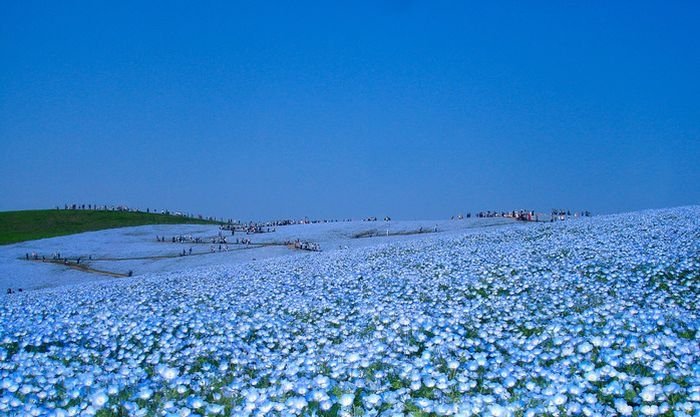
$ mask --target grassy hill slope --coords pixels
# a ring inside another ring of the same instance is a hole
[[[157,224],[219,224],[212,221],[195,219],[181,216],[138,212],[87,210],[28,210],[26,211],[18,211],[0,212],[0,245],[45,238],[112,228]]]

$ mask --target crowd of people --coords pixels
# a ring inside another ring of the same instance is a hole
[[[45,261],[47,260],[46,255],[40,255],[35,252],[30,253],[25,253],[25,260],[33,260],[37,261],[40,260]],[[61,256],[60,252],[53,252],[51,256],[50,260],[54,262],[59,261],[65,263],[63,264],[67,264],[71,261],[69,259]],[[76,257],[78,258],[73,258],[73,262],[77,264],[81,264],[82,257]],[[91,254],[87,258],[92,259]]]
[[[591,216],[591,212],[586,210],[579,212],[573,212],[573,213],[569,210],[557,209],[553,209],[551,213],[551,221],[560,220],[565,220],[570,218],[589,217]]]
[[[53,252],[48,259],[46,255],[41,255],[35,252],[30,253],[25,253],[25,260],[48,262],[56,264],[62,264],[67,266],[78,267],[82,269],[89,269],[89,266],[82,261],[86,260],[81,256],[75,257],[70,258],[62,256],[60,252]],[[129,270],[126,274],[121,274],[129,277],[133,275],[133,271]],[[87,260],[93,260],[92,255],[88,255]]]
[[[157,234],[156,238],[158,242],[182,243],[193,243],[197,244],[202,243],[207,243],[200,237],[194,237],[190,235],[184,235],[172,236],[169,240],[164,236],[158,236]],[[211,243],[215,243],[212,239]]]
[[[226,230],[231,232],[231,235],[235,235],[236,231],[247,234],[268,233],[275,232],[276,228],[263,224],[251,222],[247,224],[232,223],[228,223],[220,226],[220,230]]]
[[[566,220],[570,218],[587,217],[591,217],[591,212],[586,210],[587,211],[575,212],[573,213],[569,210],[553,209],[549,217],[545,214],[536,212],[533,210],[524,210],[513,210],[508,212],[504,211],[482,211],[475,214],[476,218],[510,218],[522,221],[530,221],[534,222],[547,221],[552,222]],[[459,220],[463,219],[465,216],[460,214],[456,218]],[[472,213],[467,213],[465,218],[470,218]],[[451,219],[455,219],[454,215]]]
[[[230,250],[229,245],[250,245],[254,243],[248,238],[237,238],[233,241],[229,242],[226,237],[216,237],[206,241],[201,238],[192,238],[184,235],[181,240],[180,237],[170,240],[174,243],[199,243],[210,244],[209,249],[209,253],[222,252],[227,252]],[[182,249],[178,256],[187,256],[193,254],[193,248],[191,247],[188,249]],[[158,241],[163,242],[170,242],[162,238],[158,238]]]
[[[321,224],[330,223],[347,222],[351,222],[352,219],[309,219],[307,216],[302,219],[283,219],[270,221],[257,223],[264,227],[272,227],[293,225],[308,224]]]
[[[235,241],[226,236],[220,231],[217,236],[211,237],[212,238],[195,237],[191,235],[184,235],[172,236],[171,238],[167,238],[164,236],[156,236],[157,242],[174,243],[197,244],[225,245],[234,244],[252,244],[251,240],[248,238],[236,238]]]
[[[317,243],[306,241],[301,241],[297,239],[293,241],[285,241],[284,244],[291,247],[292,245],[296,249],[316,252],[320,252],[322,247]]]
[[[507,218],[511,217],[512,212],[500,211],[493,211],[487,210],[489,211],[481,211],[477,213],[475,217],[480,218],[496,218],[500,217]]]

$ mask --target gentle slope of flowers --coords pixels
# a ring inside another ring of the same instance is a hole
[[[297,256],[228,267],[214,267],[107,283],[17,294],[0,298],[0,415],[329,415],[498,416],[523,415],[697,415],[700,411],[700,208],[692,207],[594,218],[559,224],[516,225],[491,231],[476,231],[457,237],[436,237],[363,249]]]

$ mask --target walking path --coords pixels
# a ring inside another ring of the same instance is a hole
[[[211,242],[222,237],[217,226],[197,225],[157,225],[100,231],[20,243],[0,247],[0,288],[37,289],[93,281],[100,278],[128,276],[128,271],[133,271],[133,275],[168,272],[207,265],[232,264],[307,252],[343,250],[380,244],[391,241],[418,238],[432,234],[459,233],[484,227],[513,224],[512,219],[474,219],[461,221],[438,220],[412,221],[397,221],[369,224],[365,222],[345,222],[329,224],[304,224],[279,227],[273,232],[240,237],[240,242]],[[172,236],[188,238],[189,242],[172,242]],[[40,262],[23,262],[28,258],[36,259]],[[43,256],[47,261],[41,262]]]
[[[167,259],[196,256],[209,255],[217,253],[221,253],[254,249],[273,246],[287,247],[292,250],[306,250],[297,247],[293,244],[282,243],[278,242],[267,242],[263,243],[236,245],[240,247],[221,251],[187,252],[184,256],[183,253],[145,256],[129,257],[93,257],[86,259],[82,257],[78,258],[65,257],[58,259],[42,259],[28,258],[29,261],[59,265],[85,272],[111,276],[116,277],[125,277],[132,276],[128,273],[121,273],[94,268],[90,266],[90,262],[101,261],[107,261],[111,262]]]

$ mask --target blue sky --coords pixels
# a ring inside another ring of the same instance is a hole
[[[300,217],[335,218],[391,215],[395,218],[444,218],[460,212],[494,209],[565,207],[603,213],[700,203],[700,6],[693,2],[622,2],[593,4],[537,2],[348,2],[239,3],[187,2],[41,2],[3,2],[0,28],[0,210],[48,207],[76,202],[179,209],[203,214],[248,219]]]

